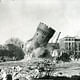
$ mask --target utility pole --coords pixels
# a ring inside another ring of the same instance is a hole
[[[60,31],[59,33],[55,43],[57,43],[60,35],[61,33]]]

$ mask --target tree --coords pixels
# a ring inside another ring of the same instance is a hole
[[[10,52],[9,57],[15,57],[17,61],[18,60],[23,59],[25,54],[24,55],[24,50],[23,52],[22,48],[19,47],[14,45],[15,44],[7,44],[9,52]]]
[[[22,48],[24,47],[24,45],[23,41],[19,40],[21,39],[15,38],[11,38],[9,39],[5,42],[6,46],[8,44],[14,44],[14,45],[19,47]]]
[[[0,45],[0,60],[4,60],[2,61],[6,60],[5,61],[15,60],[19,60],[24,58],[23,44],[23,42],[17,38],[12,38],[8,40],[7,40],[5,45]]]

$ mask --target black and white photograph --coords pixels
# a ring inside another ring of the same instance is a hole
[[[0,0],[0,80],[80,80],[80,0]]]

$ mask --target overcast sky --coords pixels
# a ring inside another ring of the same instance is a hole
[[[74,36],[78,34],[79,36],[80,28],[80,0],[0,0],[0,43],[3,43],[8,39],[12,37],[17,37],[24,41],[25,41],[31,38],[34,34],[39,23],[39,22],[43,22],[49,26],[55,29],[57,33],[60,32],[61,32],[61,36],[59,37],[65,37],[63,36],[69,35]]]

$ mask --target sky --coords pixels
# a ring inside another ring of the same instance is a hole
[[[51,27],[56,30],[56,32],[54,36],[57,37],[58,33],[61,32],[60,38],[61,38],[68,35],[73,36],[75,36],[80,35],[80,0],[0,0],[0,43],[3,43],[7,40],[12,37],[16,37],[20,39],[25,42],[26,41],[33,37],[33,36],[36,31],[36,29],[39,23],[42,22],[46,24],[50,27]]]

